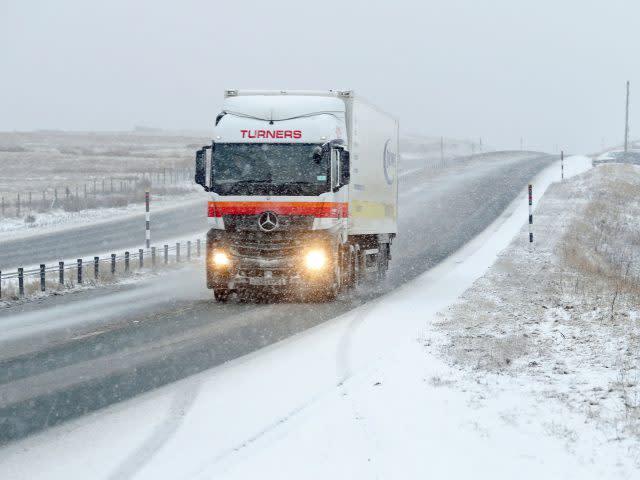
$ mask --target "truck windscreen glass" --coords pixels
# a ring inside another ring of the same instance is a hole
[[[317,195],[329,190],[330,182],[329,157],[328,152],[319,159],[314,157],[314,152],[318,144],[223,143],[217,143],[213,154],[212,171],[213,180],[212,185],[215,192],[224,195]]]

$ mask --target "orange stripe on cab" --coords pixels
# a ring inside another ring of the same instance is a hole
[[[262,202],[240,201],[218,202],[210,201],[208,204],[208,217],[221,217],[224,215],[255,215],[267,211],[271,211],[277,214],[284,215],[306,215],[313,216],[317,218],[340,218],[348,216],[348,202]]]

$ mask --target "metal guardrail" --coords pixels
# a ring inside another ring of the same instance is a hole
[[[7,297],[7,285],[11,283],[15,292],[17,282],[17,298],[23,298],[25,294],[25,280],[35,283],[36,291],[47,292],[47,280],[57,279],[56,284],[69,289],[89,281],[98,281],[106,267],[106,274],[112,278],[122,274],[126,275],[130,273],[133,268],[140,270],[146,267],[155,268],[179,263],[201,257],[202,253],[202,239],[198,238],[194,241],[178,242],[172,245],[166,244],[159,248],[153,246],[147,249],[140,248],[135,252],[126,251],[120,255],[113,253],[107,258],[95,256],[87,262],[82,258],[78,258],[76,262],[66,263],[60,260],[57,266],[40,264],[39,268],[27,269],[20,267],[15,272],[7,273],[0,272],[0,299]]]

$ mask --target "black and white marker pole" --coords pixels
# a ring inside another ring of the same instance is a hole
[[[532,244],[533,242],[533,234],[532,227],[533,223],[532,204],[532,186],[533,185],[529,184],[528,189],[528,197],[529,219],[529,243]]]
[[[561,179],[563,182],[564,178],[564,153],[565,152],[561,151]]]
[[[149,249],[150,247],[150,192],[146,190],[145,194],[146,222],[146,230],[145,234],[146,238],[146,248]]]

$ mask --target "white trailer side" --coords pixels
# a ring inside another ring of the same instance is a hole
[[[349,147],[351,163],[351,179],[349,187],[349,235],[374,234],[397,234],[398,191],[397,163],[399,148],[399,127],[396,119],[356,96],[346,99],[347,107],[347,127],[349,131]]]

